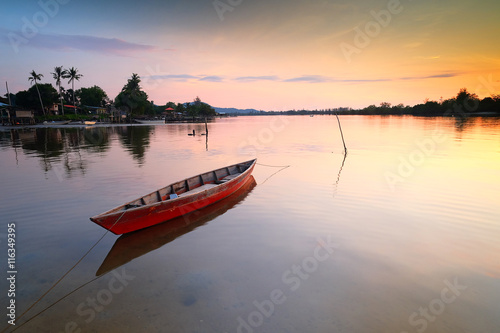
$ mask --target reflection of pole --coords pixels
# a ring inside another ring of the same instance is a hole
[[[47,172],[48,170],[47,152],[48,149],[47,148],[48,142],[47,144],[48,138],[48,128],[44,128],[45,135],[44,144],[44,152],[43,156],[45,168],[45,170],[43,171]]]
[[[344,152],[346,156],[347,153],[347,149],[346,147],[344,138],[342,130],[340,121],[337,113],[335,111],[336,118],[337,118],[340,131],[342,140],[343,142],[344,148]]]
[[[12,144],[13,146],[15,151],[16,165],[18,165],[18,156],[17,152],[16,137],[15,132],[17,130],[12,130],[10,131],[11,135]]]
[[[335,186],[334,191],[333,197],[335,197],[337,190],[340,179],[340,177],[347,155],[348,154],[344,154],[344,157],[339,170],[337,177],[337,179],[334,186]]]

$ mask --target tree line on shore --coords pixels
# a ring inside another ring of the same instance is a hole
[[[387,102],[383,102],[378,106],[374,105],[370,105],[364,108],[354,109],[347,107],[326,109],[306,110],[298,110],[259,112],[259,114],[277,114],[298,115],[331,114],[370,115],[403,115],[426,116],[450,116],[461,117],[477,115],[485,115],[500,116],[500,93],[495,95],[481,99],[474,93],[470,93],[466,88],[462,88],[456,96],[445,100],[433,101],[426,99],[423,103],[412,106],[406,106],[402,104],[394,105]]]
[[[15,94],[6,94],[6,98],[0,100],[18,108],[23,108],[35,111],[35,115],[46,116],[52,113],[65,115],[65,109],[75,114],[88,115],[90,111],[100,108],[105,109],[108,114],[114,109],[129,117],[137,116],[148,117],[156,117],[164,115],[171,117],[181,116],[186,117],[210,117],[216,114],[214,108],[203,102],[197,96],[192,102],[180,103],[168,102],[164,105],[156,105],[148,99],[147,93],[143,91],[140,85],[141,80],[138,74],[133,73],[114,100],[109,98],[106,92],[98,86],[85,87],[75,90],[74,85],[83,75],[74,67],[66,69],[58,65],[51,74],[56,84],[57,89],[50,83],[40,83],[44,75],[31,70],[28,79],[32,85],[28,90],[19,91]],[[475,94],[469,92],[466,88],[462,88],[454,97],[445,100],[433,101],[427,99],[422,103],[413,106],[383,102],[378,106],[372,105],[359,109],[353,109],[348,107],[340,108],[313,110],[262,111],[251,114],[286,114],[290,115],[301,114],[332,114],[336,113],[358,115],[401,115],[434,116],[498,115],[500,115],[500,94],[495,94],[481,99]],[[62,85],[62,79],[68,79],[67,83],[71,84],[71,88],[65,89]]]
[[[209,104],[202,102],[198,96],[192,102],[180,103],[169,102],[164,105],[156,105],[148,99],[147,93],[143,91],[140,85],[141,80],[138,74],[133,73],[114,100],[109,98],[106,92],[100,87],[96,85],[75,90],[74,85],[83,75],[75,68],[64,69],[63,66],[56,66],[51,74],[56,83],[56,88],[50,83],[42,83],[43,74],[38,73],[33,69],[29,74],[28,79],[32,85],[29,89],[20,91],[15,94],[7,94],[0,101],[10,104],[13,108],[33,110],[37,116],[62,115],[68,115],[68,112],[77,115],[87,115],[97,109],[105,110],[105,113],[110,113],[112,108],[129,117],[137,116],[144,117],[152,117],[165,115],[165,111],[168,116],[181,115],[189,117],[210,117],[215,115],[215,111]],[[68,84],[71,84],[71,88],[65,89],[62,84],[63,79],[68,79]]]

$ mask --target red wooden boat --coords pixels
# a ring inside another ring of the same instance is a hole
[[[223,199],[213,204],[190,213],[170,220],[166,223],[161,223],[151,227],[122,235],[116,239],[114,244],[96,273],[96,276],[100,276],[125,264],[139,257],[157,249],[198,228],[208,223],[233,208],[244,200],[255,187],[257,183],[251,175],[246,182],[235,192]]]
[[[125,204],[90,218],[94,222],[116,234],[122,234],[149,227],[202,208],[212,204],[228,196],[242,187],[250,176],[256,163],[256,159],[239,163],[204,173],[172,184],[164,187]]]

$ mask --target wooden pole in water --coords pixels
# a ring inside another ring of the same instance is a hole
[[[11,100],[8,86],[8,82],[6,80],[6,87],[8,99],[9,105],[11,105]]]
[[[344,138],[342,130],[341,125],[337,112],[335,112],[336,118],[337,118],[340,131],[342,140],[343,142],[345,155],[347,155],[347,149],[346,147]]]
[[[208,128],[207,123],[207,119],[205,116],[205,122],[206,134],[208,137]]]
[[[9,107],[12,105],[11,102],[10,93],[8,87],[8,83],[6,80],[6,87],[8,99]],[[11,121],[10,109],[8,108],[7,110],[8,122],[12,124]],[[3,123],[3,117],[2,119],[2,125]]]

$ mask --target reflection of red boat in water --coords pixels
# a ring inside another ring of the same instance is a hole
[[[149,227],[205,207],[225,198],[240,188],[250,176],[256,163],[256,159],[239,163],[204,173],[164,187],[130,202],[98,215],[91,217],[92,221],[116,234],[122,234]]]
[[[203,225],[221,215],[243,201],[256,185],[255,178],[251,175],[240,188],[229,196],[209,206],[171,220],[167,223],[158,224],[149,228],[130,233],[123,235],[118,238],[96,273],[99,276],[121,266],[122,265],[149,252],[157,249],[183,235]]]

